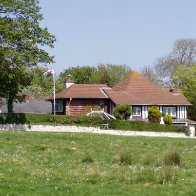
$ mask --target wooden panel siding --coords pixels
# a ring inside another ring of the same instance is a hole
[[[67,103],[65,109],[65,114],[70,115],[76,116],[81,115],[85,115],[92,110],[90,109],[92,108],[94,110],[100,110],[100,101],[103,101],[104,103],[104,111],[108,113],[111,111],[109,111],[110,109],[109,101],[108,99],[104,100],[106,99],[74,99],[70,100],[67,100]]]

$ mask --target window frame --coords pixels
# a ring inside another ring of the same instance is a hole
[[[163,106],[162,109],[162,113],[165,115],[170,115],[172,117],[177,117],[177,110],[176,106]],[[174,111],[175,109],[175,114],[173,113]],[[165,110],[167,111],[164,111]]]
[[[142,115],[142,107],[140,106],[132,106],[132,116],[137,117],[143,116]],[[136,114],[134,114],[134,107],[136,110]],[[139,108],[140,112],[141,113],[137,113]]]
[[[59,99],[55,100],[55,112],[63,112],[63,100],[62,99]],[[54,104],[54,103],[53,102],[53,104]]]

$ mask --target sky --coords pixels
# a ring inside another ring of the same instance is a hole
[[[141,71],[142,67],[147,65],[153,66],[157,59],[168,54],[172,49],[174,42],[179,39],[183,39],[196,38],[196,0],[46,0],[40,0],[41,12],[44,18],[41,22],[41,27],[47,27],[50,33],[54,34],[57,40],[54,45],[53,49],[45,48],[50,54],[55,56],[55,63],[48,65],[48,69],[54,69],[58,73],[72,66],[85,66],[83,65],[95,66],[101,63],[106,64],[128,65],[132,70]]]

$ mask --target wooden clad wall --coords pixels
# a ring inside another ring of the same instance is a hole
[[[71,115],[75,116],[80,115],[85,115],[91,111],[91,107],[94,110],[100,110],[100,101],[102,100],[104,103],[104,111],[108,113],[110,112],[110,103],[108,99],[73,99],[70,101],[69,99],[67,102],[65,110],[66,111],[66,115]]]

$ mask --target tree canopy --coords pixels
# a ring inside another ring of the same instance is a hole
[[[0,84],[1,82],[0,96],[6,97],[8,101],[8,112],[13,112],[13,101],[17,99],[18,93],[22,91],[22,89],[30,84],[32,79],[31,71],[30,67],[53,62],[53,57],[48,54],[43,48],[45,46],[52,47],[55,40],[54,36],[50,34],[46,28],[41,28],[39,22],[43,19],[40,11],[39,2],[36,0],[0,0],[0,15],[1,13],[0,22]]]
[[[113,86],[120,80],[129,73],[131,72],[131,70],[128,66],[124,65],[103,64],[99,64],[99,65],[94,67],[92,66],[82,66],[70,67],[62,72],[59,77],[61,80],[65,80],[68,74],[71,74],[73,79],[75,83],[97,83],[106,84],[111,87]]]
[[[53,92],[53,78],[51,78],[43,77],[44,72],[48,71],[46,67],[34,67],[36,68],[31,68],[32,78],[31,84],[26,87],[22,90],[22,93],[31,95],[33,97],[37,99],[41,99],[51,95]],[[64,86],[64,85],[61,80],[57,79],[59,78],[57,76],[55,83],[56,93],[57,93],[63,90]]]
[[[182,90],[184,94],[192,104],[193,105],[189,108],[188,109],[188,114],[191,119],[196,120],[196,64],[193,65],[188,67],[186,65],[182,65],[178,67],[175,71],[173,75],[173,80],[175,84],[175,86]]]
[[[175,85],[173,83],[172,77],[175,71],[178,67],[178,66],[183,65],[187,67],[189,67],[196,63],[196,39],[180,39],[175,42],[172,49],[170,53],[164,57],[159,58],[157,61],[155,65],[156,73],[161,83],[166,86],[171,86]]]

